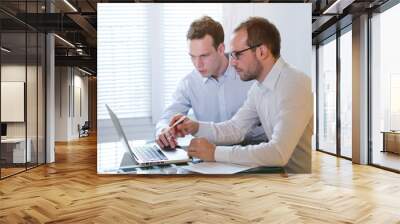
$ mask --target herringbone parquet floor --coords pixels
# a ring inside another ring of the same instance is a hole
[[[222,223],[374,223],[400,223],[400,175],[372,167],[355,165],[348,161],[318,152],[313,153],[313,173],[286,177],[276,174],[209,177],[205,176],[168,177],[164,176],[100,176],[96,174],[96,138],[90,137],[74,142],[56,145],[56,163],[40,167],[0,181],[0,223]]]

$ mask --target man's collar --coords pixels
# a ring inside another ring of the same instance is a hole
[[[224,78],[228,78],[234,76],[235,73],[230,71],[235,68],[233,68],[230,64],[228,64],[227,68],[223,74],[219,77],[219,80]],[[204,77],[199,73],[200,76],[202,76],[202,80],[204,84],[210,79],[214,79],[213,78],[212,76],[206,77]]]
[[[200,76],[202,76],[202,80],[204,84],[211,78],[211,76],[207,77],[203,77],[202,74],[199,73]]]
[[[283,68],[286,64],[286,62],[280,57],[275,63],[270,71],[262,83],[258,82],[258,86],[261,88],[263,88],[269,90],[274,90],[276,83]]]

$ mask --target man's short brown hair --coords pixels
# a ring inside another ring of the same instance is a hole
[[[241,23],[233,32],[238,32],[239,30],[244,29],[247,31],[248,38],[247,39],[247,44],[249,47],[258,45],[259,44],[264,44],[268,47],[275,58],[280,58],[280,44],[281,40],[279,31],[274,24],[270,23],[267,19],[260,17],[250,17],[249,19]]]
[[[189,29],[187,33],[187,40],[200,39],[204,38],[207,34],[211,36],[213,40],[213,45],[216,50],[220,44],[224,42],[224,33],[222,25],[208,16],[204,16],[192,22]]]

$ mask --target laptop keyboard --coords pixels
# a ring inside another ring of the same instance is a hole
[[[147,161],[154,161],[165,160],[169,159],[161,152],[161,150],[155,147],[143,146],[137,146],[139,147],[135,147],[135,152],[140,156],[142,160]]]

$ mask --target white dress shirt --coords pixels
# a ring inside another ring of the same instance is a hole
[[[254,83],[249,92],[248,97],[244,104],[231,120],[220,123],[204,122],[200,122],[199,129],[195,136],[205,138],[217,145],[215,153],[215,161],[260,166],[276,166],[285,167],[288,172],[305,173],[311,172],[311,140],[313,129],[313,99],[310,78],[304,74],[292,68],[280,57],[262,83],[258,82]],[[260,121],[269,141],[255,145],[239,146],[241,145],[227,146],[222,146],[236,144],[242,141],[245,135],[253,125]]]
[[[173,96],[173,101],[165,110],[156,126],[156,136],[160,133],[162,129],[168,127],[171,118],[177,113],[187,115],[190,109],[192,109],[195,117],[198,121],[215,122],[222,122],[231,119],[233,116],[243,104],[247,97],[247,94],[254,81],[246,82],[242,81],[233,67],[229,65],[226,70],[217,80],[211,77],[207,78],[203,77],[197,70],[194,70],[183,78],[178,84],[177,88]],[[259,124],[258,127],[253,127],[251,132],[247,135],[246,140],[260,142],[265,140],[265,134],[262,127]]]

